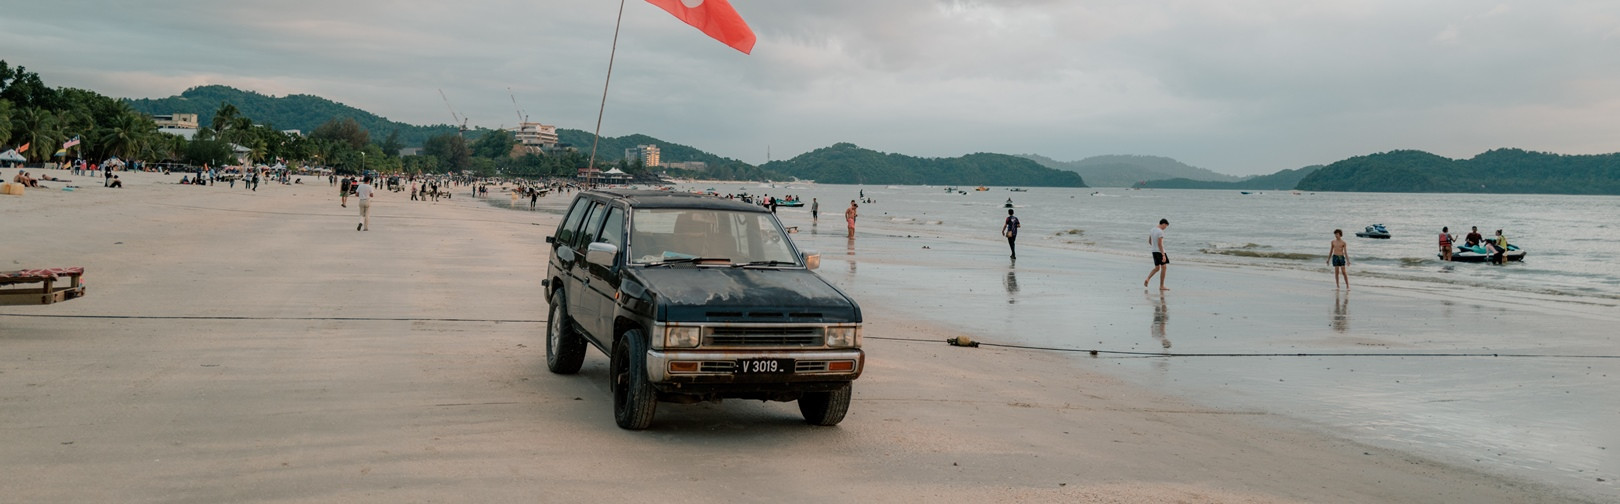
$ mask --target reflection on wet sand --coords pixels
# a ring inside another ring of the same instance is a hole
[[[1003,280],[1004,287],[1008,295],[1008,304],[1016,304],[1016,297],[1015,295],[1019,290],[1018,280],[1016,275],[1016,271],[1010,269],[1006,274]]]
[[[846,255],[853,257],[847,261],[849,268],[849,272],[852,274],[856,273],[857,263],[853,258],[855,254],[855,240],[853,236],[847,238],[846,251]]]
[[[1335,293],[1335,303],[1331,322],[1331,326],[1336,332],[1345,333],[1349,332],[1348,292],[1341,293],[1337,291]]]
[[[1161,291],[1156,298],[1150,294],[1147,295],[1150,301],[1154,303],[1154,314],[1150,328],[1150,332],[1153,337],[1160,342],[1161,346],[1166,349],[1171,348],[1172,344],[1167,337],[1167,323],[1169,318],[1167,305],[1165,294]]]

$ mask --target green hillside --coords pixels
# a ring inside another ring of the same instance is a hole
[[[1454,160],[1422,151],[1404,150],[1355,157],[1333,163],[1300,180],[1297,189],[1316,191],[1419,192],[1582,194],[1620,195],[1620,154],[1572,155],[1533,152],[1517,149],[1496,149],[1465,160]]]
[[[841,143],[812,151],[788,160],[771,162],[760,167],[766,170],[829,184],[874,184],[1031,186],[1086,187],[1082,177],[1076,173],[1043,167],[1031,160],[1004,154],[979,153],[953,158],[926,158],[884,153],[862,148],[850,143]]]
[[[383,138],[396,128],[400,132],[400,141],[407,146],[421,146],[428,138],[439,134],[456,132],[456,128],[449,125],[419,126],[392,121],[372,113],[316,96],[298,94],[276,97],[219,85],[192,87],[177,96],[155,99],[125,99],[134,110],[148,114],[195,113],[203,125],[209,125],[222,103],[230,103],[240,111],[241,115],[261,124],[269,124],[279,129],[298,129],[307,134],[322,124],[334,118],[352,117],[375,138]]]
[[[1282,170],[1273,174],[1253,177],[1233,182],[1223,182],[1196,180],[1181,178],[1162,180],[1151,180],[1136,185],[1136,187],[1151,188],[1196,189],[1274,190],[1286,190],[1295,188],[1302,179],[1324,167],[1321,165],[1314,165],[1296,169]]]

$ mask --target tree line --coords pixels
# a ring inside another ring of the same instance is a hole
[[[472,172],[479,175],[544,176],[572,177],[589,162],[583,154],[565,149],[547,153],[518,149],[515,134],[505,130],[482,130],[469,142],[459,131],[442,129],[424,140],[422,156],[399,156],[407,141],[397,127],[379,140],[353,116],[329,117],[306,135],[285,131],[268,122],[257,122],[231,102],[222,102],[209,114],[190,138],[177,134],[161,132],[151,116],[132,107],[130,101],[112,98],[85,89],[48,87],[37,74],[0,59],[0,146],[19,148],[30,163],[64,162],[76,158],[98,163],[113,157],[136,162],[218,166],[238,164],[237,149],[241,147],[248,162],[299,164],[330,167],[340,173],[357,173],[363,170],[416,173]],[[632,174],[647,174],[647,169],[638,162],[619,160],[618,167]]]

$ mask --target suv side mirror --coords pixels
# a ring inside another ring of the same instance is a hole
[[[545,239],[545,243],[549,244],[553,244],[556,242],[555,237],[556,236],[547,236]]]
[[[805,251],[800,254],[807,269],[814,270],[819,269],[821,256],[817,251]]]
[[[586,256],[586,262],[592,264],[608,268],[613,266],[618,249],[615,245],[601,242],[595,242],[588,245]]]

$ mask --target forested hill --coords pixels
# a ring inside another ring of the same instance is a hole
[[[1036,154],[1026,154],[1019,156],[1035,161],[1045,167],[1076,172],[1092,187],[1130,187],[1143,181],[1182,178],[1198,181],[1234,182],[1241,179],[1236,177],[1188,165],[1169,157],[1140,155],[1102,155],[1089,157],[1078,161],[1059,162]]]
[[[924,158],[880,152],[862,148],[850,143],[840,143],[803,154],[788,160],[771,162],[761,166],[765,170],[830,184],[870,184],[1036,186],[1071,187],[1086,187],[1082,177],[1077,173],[1043,167],[1029,159],[1003,154],[979,153],[952,158]]]
[[[1465,160],[1454,160],[1422,151],[1402,150],[1356,157],[1332,163],[1301,180],[1296,189],[1318,191],[1514,193],[1620,195],[1620,154],[1568,155],[1524,151],[1519,149],[1496,149]]]
[[[1194,189],[1276,190],[1286,190],[1295,188],[1302,179],[1323,168],[1323,165],[1313,165],[1297,169],[1282,170],[1273,174],[1253,177],[1234,182],[1222,182],[1187,179],[1183,178],[1147,181],[1136,185],[1137,187],[1152,188]]]
[[[307,134],[322,124],[334,118],[352,117],[375,138],[381,138],[398,129],[402,143],[408,146],[420,146],[431,136],[455,132],[456,128],[449,125],[420,126],[392,121],[369,112],[316,96],[297,94],[275,97],[219,85],[210,85],[190,88],[179,95],[158,99],[128,99],[128,103],[136,110],[147,114],[198,113],[201,125],[209,125],[223,102],[234,105],[242,115],[258,123],[272,125],[278,129],[298,129]]]

